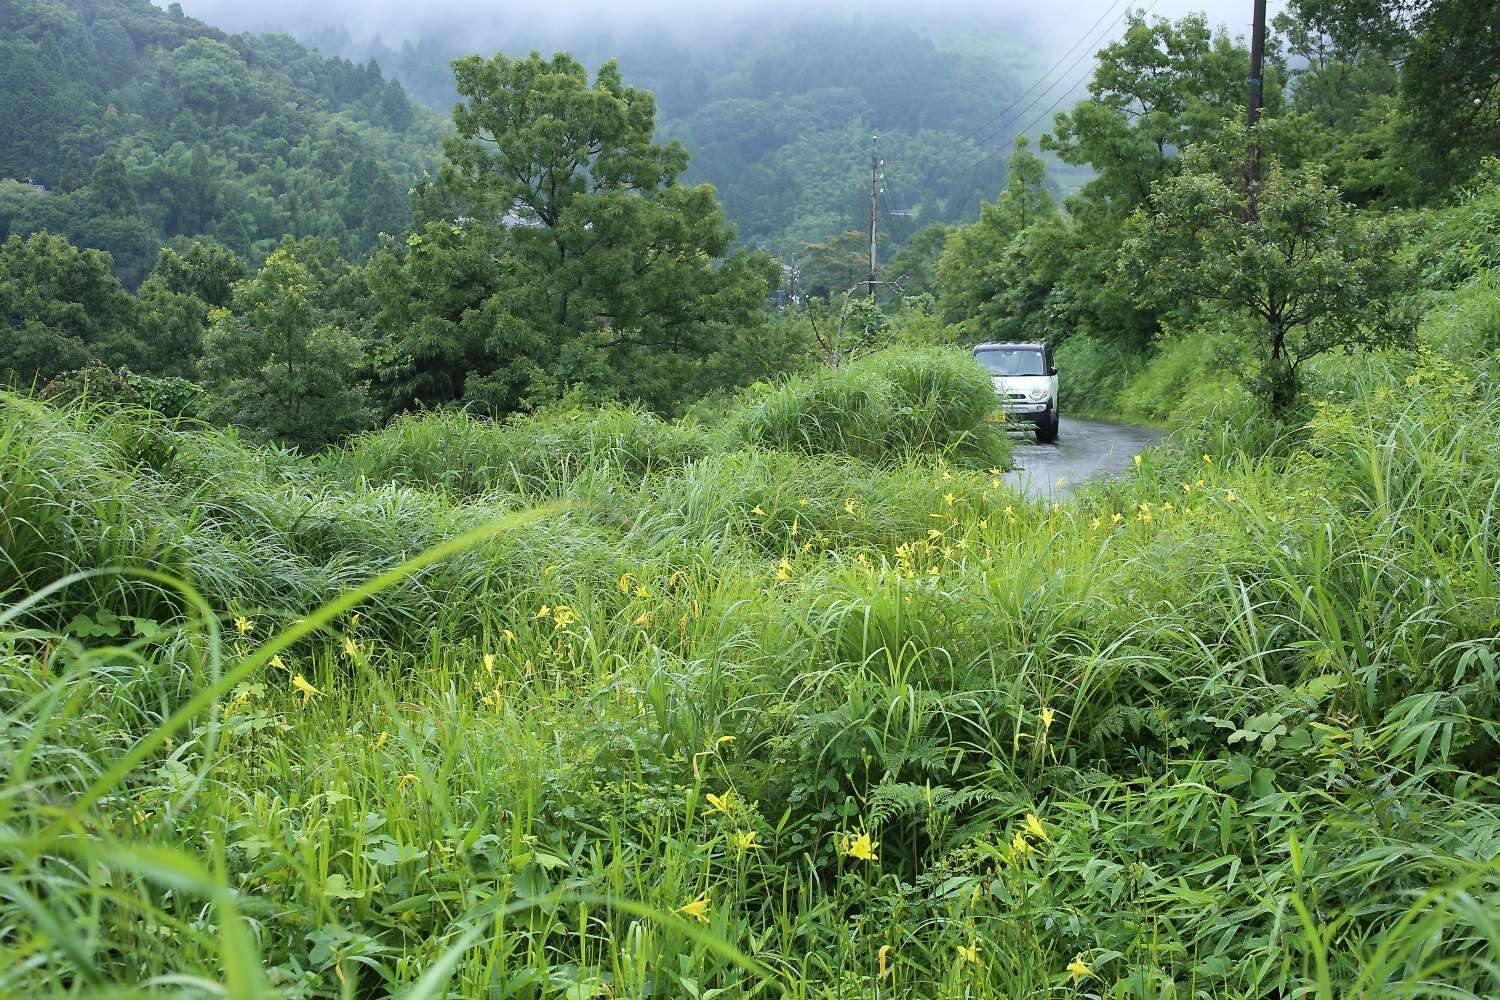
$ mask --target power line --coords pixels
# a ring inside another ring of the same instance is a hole
[[[883,191],[879,194],[879,202],[888,226],[893,238],[900,240],[904,240],[910,237],[910,227],[904,227],[908,230],[904,236],[898,235],[897,230],[898,228],[895,221],[895,214],[890,208]]]
[[[1055,71],[1095,30],[1112,11],[1117,7],[1122,0],[1116,0],[1099,17],[1057,61],[1025,91],[994,116],[978,128],[962,137],[961,141],[970,141],[987,131],[1023,101]]]
[[[1091,66],[1088,71],[1060,94],[1042,114],[1014,134],[1025,134],[1044,120],[1065,100],[1082,86],[1092,74],[1094,70]],[[958,176],[963,176],[1002,152],[1002,148],[997,148],[983,155],[958,172]],[[1054,88],[1061,78],[1049,86],[1022,110],[1021,114],[1028,112]],[[1125,14],[1129,13],[1128,9],[1114,19],[1101,35],[1094,40],[1096,45],[1111,32]],[[1069,73],[1093,53],[1087,50],[1070,65],[1065,73]],[[1151,12],[1161,0],[1152,0],[1151,4],[1142,11],[1143,17]]]

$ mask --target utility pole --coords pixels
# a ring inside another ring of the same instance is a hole
[[[1251,218],[1256,216],[1256,198],[1260,177],[1260,151],[1254,131],[1260,119],[1263,101],[1263,71],[1266,25],[1266,0],[1253,0],[1253,18],[1251,42],[1247,125],[1251,131],[1247,172],[1247,196]]]
[[[875,288],[877,273],[877,218],[879,162],[878,153],[878,135],[872,138],[870,209],[869,238],[869,267],[867,291],[869,299],[873,301],[875,297]]]

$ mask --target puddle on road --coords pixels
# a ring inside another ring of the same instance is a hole
[[[1030,496],[1043,499],[1065,499],[1079,486],[1096,479],[1112,476],[1131,468],[1135,454],[1160,442],[1163,432],[1149,428],[1063,418],[1061,424],[1059,438],[1055,445],[1038,445],[1026,435],[1015,439],[1015,461],[1018,468],[1004,477],[1007,482]]]

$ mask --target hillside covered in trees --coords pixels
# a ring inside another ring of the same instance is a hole
[[[358,255],[374,249],[379,232],[398,232],[410,223],[407,190],[437,154],[440,121],[376,65],[322,57],[284,35],[233,35],[145,0],[2,0],[0,15],[0,238],[46,230],[81,246],[110,252],[115,273],[131,288],[141,283],[163,245],[183,249],[194,239],[207,238],[247,259],[260,260],[285,236],[336,239],[345,254]]]
[[[925,224],[969,220],[1003,177],[1011,132],[1037,122],[1062,87],[1049,90],[1045,101],[1015,101],[1047,66],[1048,49],[1018,17],[947,11],[927,17],[880,8],[854,16],[816,9],[710,10],[689,20],[625,8],[594,21],[577,20],[560,26],[554,18],[497,10],[476,18],[443,6],[413,17],[405,38],[382,40],[380,15],[332,24],[336,9],[238,9],[210,2],[197,5],[236,24],[292,30],[309,46],[361,62],[372,58],[427,105],[445,113],[457,99],[447,62],[470,53],[567,50],[589,66],[615,58],[629,83],[652,92],[659,103],[661,136],[680,139],[693,155],[686,178],[713,183],[742,241],[793,261],[807,244],[868,226],[870,138],[878,133],[886,189],[880,225],[893,249]]]

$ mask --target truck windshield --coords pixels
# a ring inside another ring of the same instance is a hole
[[[987,367],[992,374],[1003,376],[1039,376],[1044,374],[1042,351],[1035,349],[989,349],[976,352],[977,359]]]

